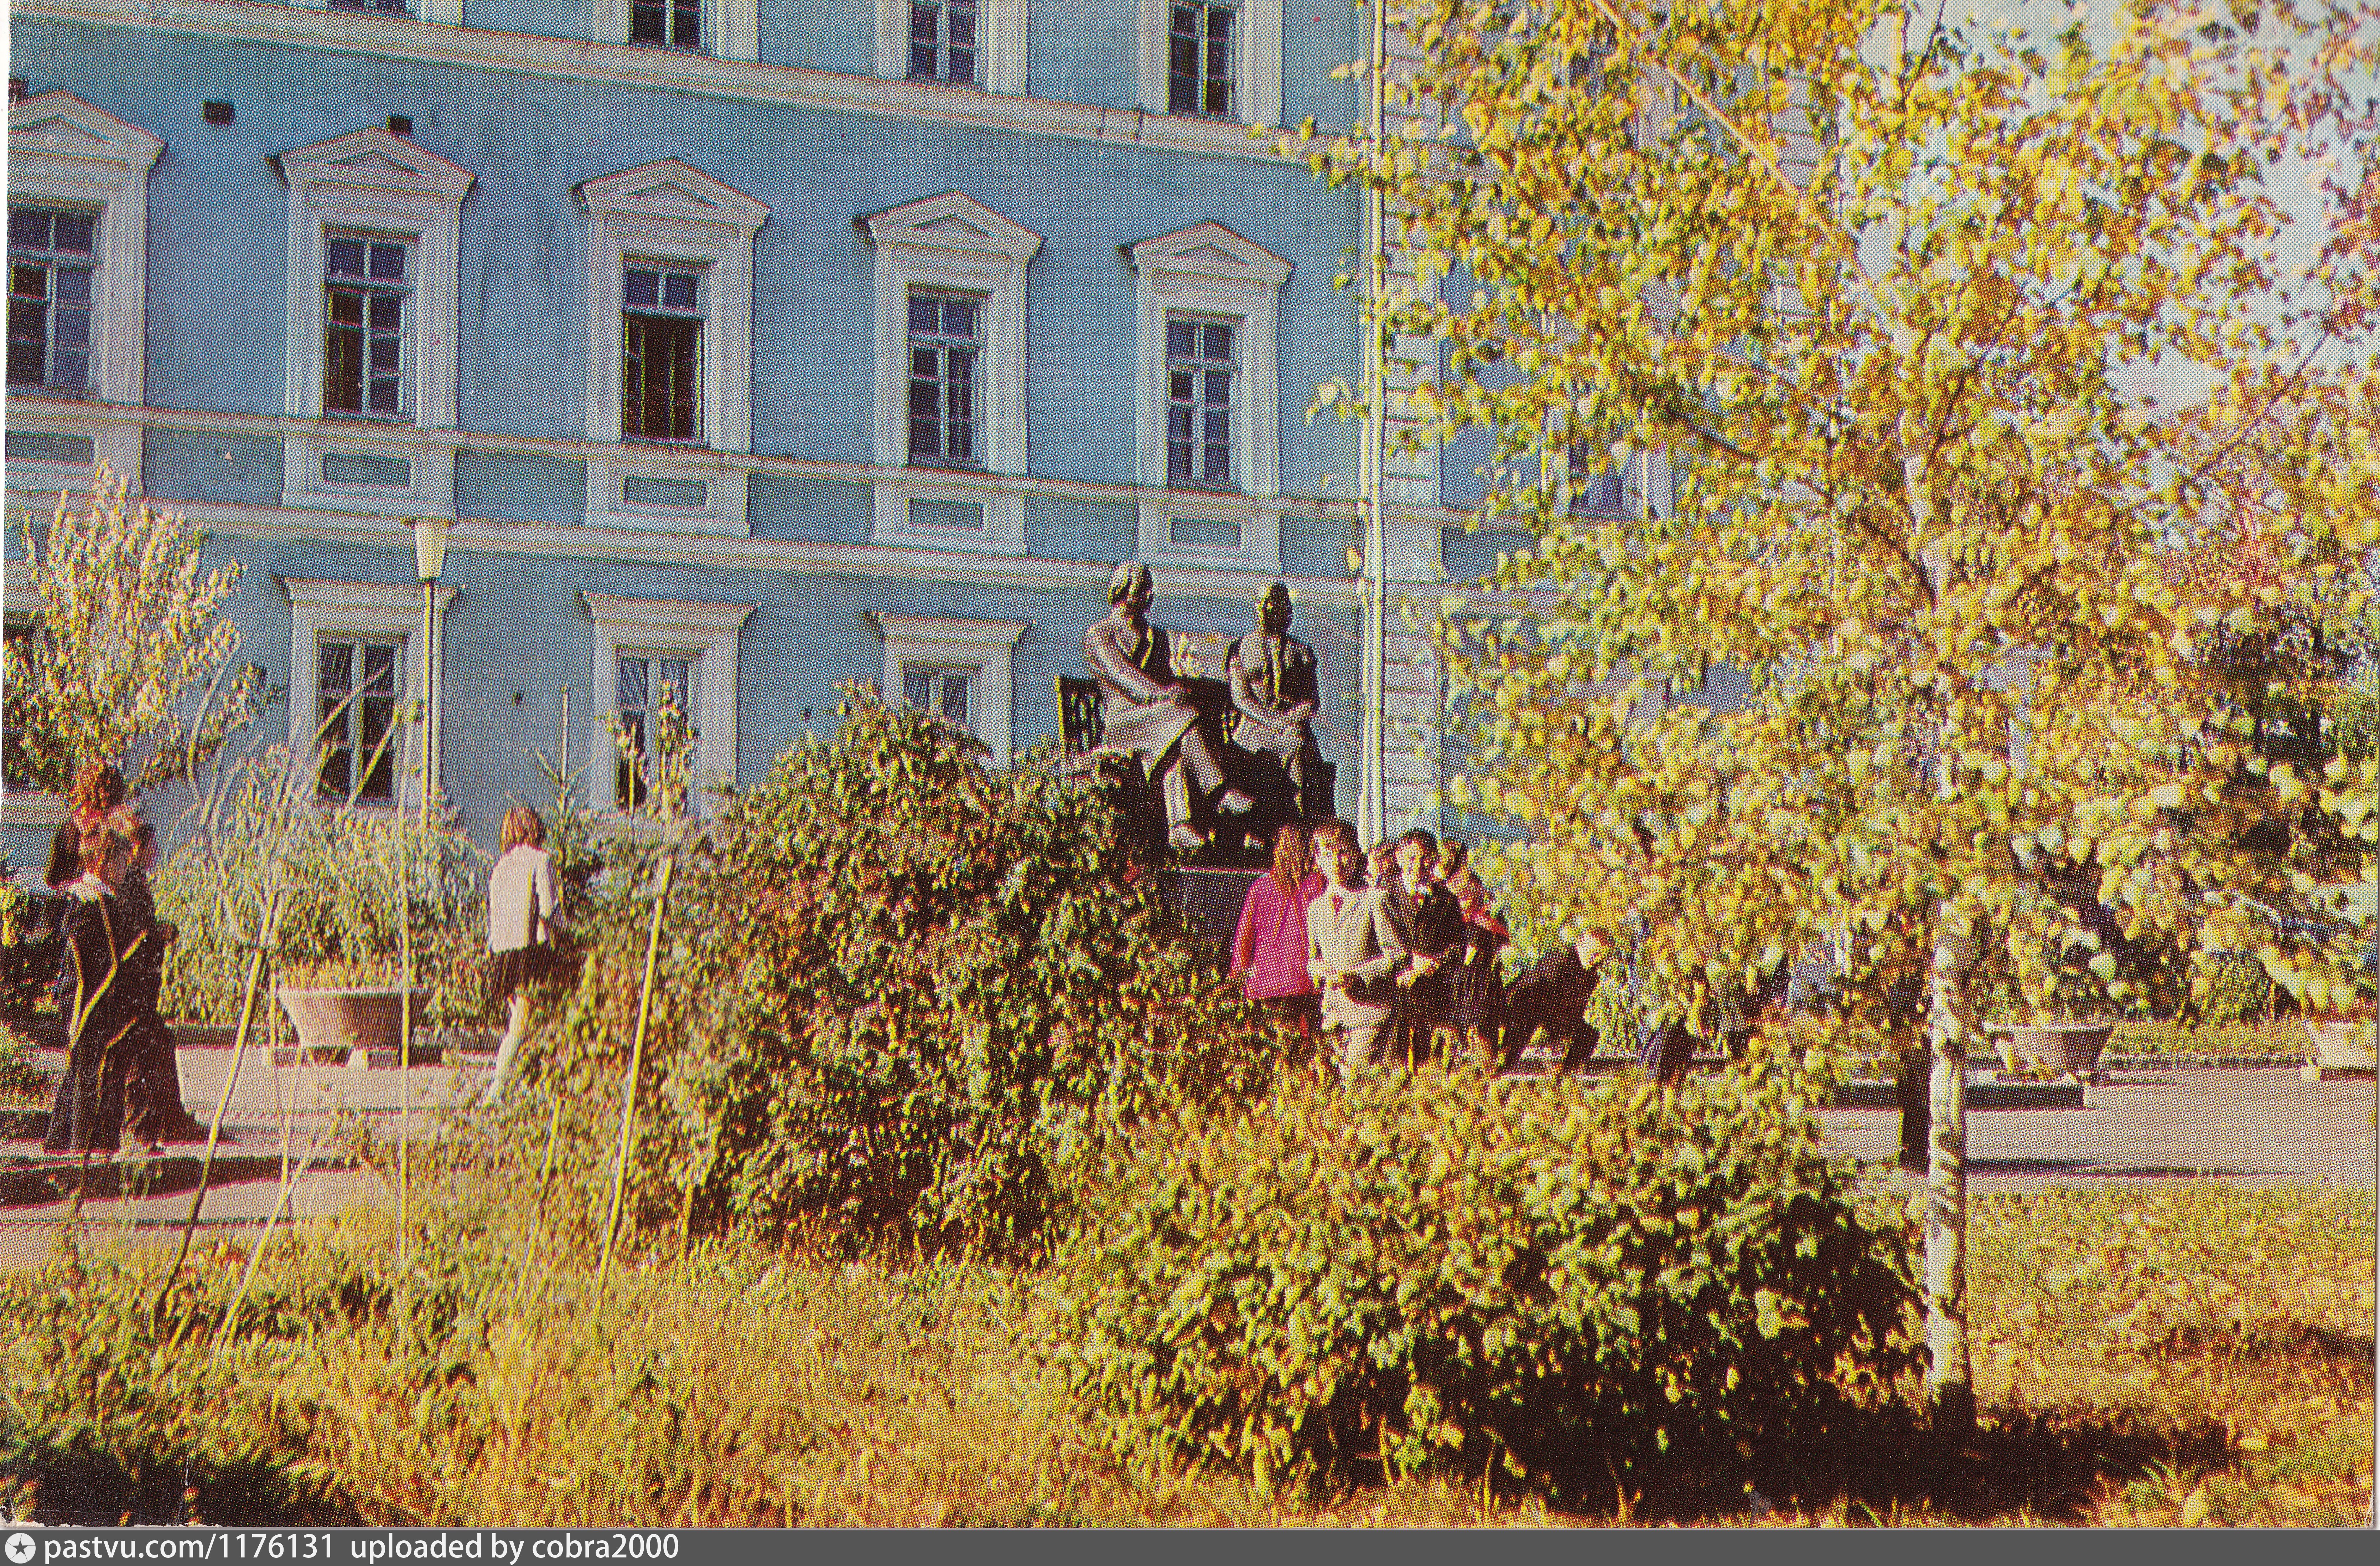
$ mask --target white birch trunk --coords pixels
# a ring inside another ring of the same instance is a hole
[[[1930,1361],[1926,1384],[1937,1431],[1962,1437],[1973,1425],[1974,1402],[1966,1305],[1966,1169],[1967,1139],[1965,1083],[1968,1029],[1962,983],[1976,956],[1973,928],[1948,909],[1937,907],[1929,968],[1927,1032],[1935,1057],[1929,1085],[1930,1134],[1924,1223],[1925,1325]]]

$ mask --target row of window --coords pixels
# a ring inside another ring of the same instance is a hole
[[[1264,69],[1278,77],[1278,4],[1268,5],[1260,17],[1246,14],[1257,7],[1242,0],[1141,0],[1148,51],[1157,58],[1144,68],[1145,106],[1170,115],[1229,120],[1270,119],[1250,98],[1269,95],[1251,74]],[[1023,0],[879,0],[879,75],[913,80],[1021,92]],[[756,41],[741,47],[722,38],[729,24],[722,0],[610,0],[598,7],[596,28],[614,40],[661,49],[750,58],[757,50],[757,9],[747,4],[735,14],[736,30]],[[416,14],[415,0],[328,0],[329,9],[400,16]],[[457,21],[461,17],[433,15],[441,6],[419,7],[430,19]],[[995,72],[990,62],[995,51],[1013,63]]]
[[[323,238],[322,404],[324,412],[360,419],[411,420],[416,411],[407,385],[418,320],[408,279],[413,242],[407,237],[333,231]],[[706,318],[701,268],[665,261],[629,258],[622,271],[621,438],[628,442],[702,443],[706,438],[700,370]],[[9,385],[79,395],[88,393],[93,213],[13,204],[9,209],[11,277]],[[915,287],[905,293],[907,464],[919,467],[981,471],[985,467],[977,379],[984,349],[985,296]],[[1169,312],[1165,324],[1167,483],[1175,487],[1230,490],[1237,487],[1232,414],[1239,371],[1237,322]]]
[[[416,735],[400,718],[421,666],[409,589],[387,585],[284,577],[292,606],[291,745],[314,759],[316,796],[326,803],[384,806],[399,803],[419,764]],[[733,781],[735,770],[738,640],[747,606],[618,598],[589,591],[581,596],[593,625],[593,720],[577,742],[594,745],[593,805],[631,809],[640,802],[666,712],[686,731],[697,784]],[[929,619],[885,613],[872,616],[884,646],[881,687],[889,698],[937,715],[983,739],[998,766],[1009,761],[1013,648],[1028,627],[1025,623]],[[625,752],[616,749],[611,733],[625,736]]]
[[[274,160],[292,193],[286,414],[355,421],[359,434],[294,438],[286,499],[301,505],[382,495],[393,512],[439,509],[427,467],[370,428],[455,428],[460,209],[474,176],[398,135],[372,128],[283,154]],[[574,192],[591,221],[588,436],[659,453],[603,476],[606,507],[697,510],[723,504],[698,473],[671,469],[668,448],[748,451],[754,240],[768,206],[674,159],[583,182]],[[876,461],[885,466],[954,476],[1026,474],[1025,273],[1041,237],[957,191],[864,218],[876,255]],[[1138,296],[1135,480],[1149,487],[1269,497],[1278,493],[1277,296],[1289,264],[1211,222],[1127,248]],[[136,403],[141,349],[140,160],[94,199],[42,200],[38,130],[67,121],[84,139],[114,135],[151,159],[162,142],[60,91],[16,106],[10,145],[35,177],[18,180],[10,206],[10,387]],[[910,497],[928,524],[986,528],[976,495],[920,493]],[[95,370],[108,331],[116,374],[111,385]]]
[[[384,806],[397,802],[403,764],[396,722],[407,669],[403,638],[325,635],[316,638],[316,796],[324,803]],[[683,718],[694,709],[694,654],[620,650],[613,660],[615,701],[611,709],[627,746],[616,748],[608,771],[613,807],[635,810],[641,802],[654,765],[653,743],[665,708]],[[910,705],[940,712],[965,727],[966,693],[978,672],[903,666]]]

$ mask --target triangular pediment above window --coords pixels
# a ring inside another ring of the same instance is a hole
[[[1135,270],[1183,273],[1209,277],[1239,279],[1279,286],[1293,270],[1289,262],[1219,224],[1208,221],[1166,236],[1145,240],[1127,249]]]
[[[1041,248],[1042,237],[1000,214],[962,192],[953,191],[914,201],[857,220],[872,243],[880,246],[905,244],[993,253],[1019,261],[1028,261]]]
[[[716,223],[755,232],[771,211],[765,204],[677,159],[665,159],[581,183],[575,190],[581,206],[589,212],[628,214]]]
[[[273,161],[290,186],[323,183],[428,195],[458,201],[476,178],[469,170],[374,127],[279,154]]]
[[[159,138],[63,91],[54,91],[23,101],[11,106],[9,147],[12,156],[47,154],[116,165],[139,173],[152,165],[165,145]]]

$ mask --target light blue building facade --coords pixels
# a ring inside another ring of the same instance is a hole
[[[1146,560],[1159,580],[1158,616],[1214,661],[1266,581],[1285,577],[1327,670],[1323,739],[1348,809],[1355,789],[1357,426],[1307,412],[1318,382],[1359,374],[1356,297],[1333,285],[1363,243],[1361,200],[1275,154],[1266,127],[1355,120],[1354,88],[1330,71],[1364,50],[1360,10],[1257,0],[402,0],[318,8],[241,0],[17,0],[11,32],[8,552],[102,461],[208,529],[209,552],[245,568],[230,613],[278,697],[258,732],[306,753],[327,798],[402,804],[412,756],[374,771],[359,759],[422,680],[421,603],[407,519],[451,517],[436,633],[438,786],[473,836],[491,845],[504,807],[548,797],[533,752],[568,756],[599,809],[623,803],[602,722],[679,691],[695,718],[701,781],[749,786],[803,734],[832,731],[840,685],[864,681],[965,722],[1002,763],[1057,729],[1053,676],[1076,674],[1114,562]],[[1399,489],[1400,575],[1438,578],[1451,546],[1432,469]],[[1409,715],[1428,727],[1437,678],[1411,637],[1395,652]],[[8,795],[10,861],[25,866],[54,806]],[[1421,813],[1428,766],[1406,743],[1390,821]]]

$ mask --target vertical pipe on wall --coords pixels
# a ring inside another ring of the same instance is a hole
[[[1386,836],[1385,793],[1385,624],[1388,566],[1383,510],[1386,452],[1384,308],[1386,300],[1384,196],[1376,179],[1383,133],[1386,49],[1386,0],[1371,0],[1367,55],[1367,136],[1376,164],[1374,181],[1366,185],[1365,240],[1366,266],[1366,330],[1362,370],[1366,411],[1361,453],[1361,479],[1365,514],[1361,594],[1361,710],[1357,826],[1359,837],[1368,845]]]

